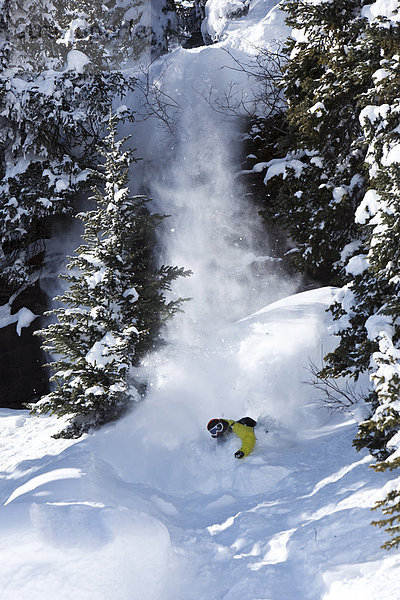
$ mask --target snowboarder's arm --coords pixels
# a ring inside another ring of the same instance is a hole
[[[231,427],[233,432],[242,440],[242,445],[240,450],[246,457],[252,451],[255,445],[256,439],[255,434],[253,428],[230,420]]]

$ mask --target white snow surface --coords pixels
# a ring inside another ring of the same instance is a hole
[[[364,196],[364,197],[357,209],[355,215],[355,222],[361,224],[365,224],[371,217],[376,215],[379,210],[381,197],[376,190],[369,189]]]
[[[206,16],[201,28],[215,41],[225,42],[232,48],[242,49],[251,54],[257,52],[259,47],[264,47],[272,42],[287,37],[289,30],[284,21],[285,16],[279,7],[280,3],[276,0],[208,0],[205,7]],[[235,13],[240,14],[243,7],[248,7],[248,13],[241,16],[231,16]]]
[[[72,50],[68,52],[67,59],[67,70],[74,70],[78,73],[84,73],[84,68],[90,61],[88,57],[85,54],[78,50]]]
[[[326,288],[305,292],[279,301],[229,327],[205,352],[194,347],[166,356],[156,371],[150,398],[120,422],[78,441],[50,438],[60,425],[54,418],[29,417],[28,412],[0,411],[1,502],[0,587],[3,597],[12,600],[49,600],[53,598],[84,600],[166,600],[245,599],[293,600],[391,599],[399,596],[400,557],[381,550],[382,534],[371,526],[371,507],[390,476],[372,472],[368,453],[357,454],[350,444],[357,428],[353,418],[330,415],[320,404],[315,390],[304,383],[309,358],[319,359],[321,346],[330,347],[326,309],[335,290]],[[220,415],[237,418],[246,414],[258,419],[256,449],[244,461],[235,460],[236,439],[217,446],[205,429],[208,418]]]
[[[368,268],[369,264],[368,260],[366,255],[357,255],[350,258],[345,268],[346,273],[356,276],[361,274]]]
[[[391,25],[400,21],[400,5],[399,0],[378,0],[367,5],[362,10],[362,15],[368,19],[371,24],[377,25],[383,27],[388,27]]]
[[[322,356],[334,347],[333,326],[327,308],[338,291],[330,287],[297,292],[298,283],[271,269],[270,250],[256,210],[248,205],[245,192],[236,181],[235,149],[239,137],[234,122],[225,122],[202,98],[203,84],[222,92],[235,73],[225,68],[228,59],[223,47],[244,55],[261,40],[266,44],[283,34],[281,13],[270,0],[253,0],[247,16],[225,22],[218,34],[221,42],[201,49],[177,50],[153,65],[152,75],[166,73],[156,82],[160,89],[179,100],[182,110],[174,139],[148,121],[136,129],[134,143],[149,166],[147,181],[156,209],[171,215],[163,233],[165,263],[192,269],[193,276],[177,281],[172,294],[192,299],[166,329],[167,346],[147,358],[142,368],[150,383],[147,399],[121,420],[79,440],[56,440],[50,436],[65,426],[53,417],[32,417],[25,411],[0,410],[0,495],[0,593],[6,600],[251,600],[393,600],[400,597],[400,556],[380,549],[386,535],[369,524],[378,515],[370,510],[384,490],[399,484],[391,473],[374,473],[368,452],[357,453],[352,446],[359,418],[365,418],[365,406],[356,404],[353,414],[329,414],[317,389],[307,384],[310,359],[319,366]],[[254,453],[241,461],[233,458],[239,442],[232,437],[220,445],[208,435],[206,424],[213,416],[236,419],[248,415],[258,420]]]
[[[36,319],[38,315],[35,315],[29,308],[23,307],[17,312],[11,315],[11,307],[9,303],[0,306],[0,328],[6,327],[11,324],[16,323],[16,329],[18,336],[20,336],[23,328],[30,326],[32,322]]]

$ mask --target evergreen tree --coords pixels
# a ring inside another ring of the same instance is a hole
[[[0,74],[0,177],[0,261],[3,286],[10,289],[10,295],[18,289],[34,282],[39,275],[45,252],[45,238],[49,236],[50,223],[54,216],[73,213],[76,209],[76,198],[90,188],[89,169],[95,166],[97,145],[103,133],[110,104],[134,88],[135,80],[124,67],[132,66],[139,57],[148,56],[148,61],[166,51],[171,38],[175,37],[176,17],[172,0],[159,0],[155,3],[132,0],[121,3],[111,0],[101,3],[84,0],[9,0],[0,5],[0,60],[3,68]],[[133,119],[132,112],[125,108],[120,114],[121,118]]]
[[[368,287],[372,290],[379,290],[378,301],[374,304],[365,323],[364,334],[378,346],[371,356],[371,378],[377,398],[370,419],[361,424],[357,438],[357,446],[366,446],[371,434],[381,438],[382,455],[387,457],[375,465],[376,471],[392,470],[400,466],[398,451],[400,444],[400,336],[400,257],[399,246],[400,224],[400,68],[400,43],[392,60],[382,60],[382,69],[377,72],[377,82],[374,98],[375,102],[379,97],[382,104],[366,107],[364,123],[369,136],[370,144],[369,160],[372,173],[371,183],[374,187],[360,208],[360,219],[365,221],[370,232],[368,260],[370,265]],[[400,545],[400,490],[394,489],[376,506],[382,508],[385,517],[375,523],[387,531],[390,536],[384,547],[391,548]],[[365,308],[365,295],[360,298],[360,307],[353,308],[357,312]]]
[[[296,247],[292,257],[297,268],[319,277],[327,275],[326,280],[343,284],[331,309],[339,341],[337,348],[325,358],[326,366],[320,373],[321,378],[347,376],[356,379],[366,370],[371,376],[371,389],[367,399],[371,412],[370,418],[360,424],[354,444],[358,449],[367,447],[378,461],[375,466],[378,471],[399,467],[400,425],[400,286],[400,257],[398,247],[400,232],[400,67],[400,28],[398,18],[400,2],[375,4],[373,10],[369,0],[346,0],[310,2],[306,0],[287,0],[283,7],[288,13],[287,23],[294,28],[293,37],[288,46],[289,60],[283,76],[283,86],[288,104],[287,118],[288,132],[280,142],[287,156],[267,162],[268,171],[265,180],[270,193],[271,207],[268,211],[290,234]],[[400,544],[400,491],[394,490],[379,504],[386,517],[376,523],[387,528],[391,538],[385,545],[389,548]],[[277,200],[272,199],[277,176],[282,178]]]
[[[399,443],[398,434],[400,427],[400,329],[399,325],[400,307],[400,256],[399,252],[400,220],[400,104],[399,83],[400,79],[399,44],[391,58],[383,58],[380,69],[375,72],[376,85],[368,97],[375,103],[366,106],[360,117],[368,143],[367,162],[370,168],[370,187],[357,212],[357,221],[366,231],[366,242],[364,246],[365,268],[360,276],[349,283],[354,291],[352,302],[340,310],[347,319],[350,327],[340,332],[340,342],[337,350],[328,357],[331,372],[343,372],[342,362],[353,363],[356,372],[369,369],[373,390],[370,418],[360,425],[355,444],[357,448],[367,447],[377,454],[379,461],[376,465],[377,470],[395,469],[400,465],[400,459],[396,456]],[[392,490],[385,500],[379,503],[387,517],[376,523],[386,528],[392,538],[384,545],[389,548],[400,544],[400,491]],[[343,357],[338,361],[338,354]]]
[[[64,2],[47,0],[10,0],[1,6],[0,56],[5,67],[0,74],[1,91],[0,98],[1,129],[0,138],[0,169],[2,181],[0,188],[0,257],[3,280],[12,292],[38,278],[45,251],[44,239],[49,235],[49,223],[52,216],[74,212],[78,192],[88,190],[88,168],[94,166],[97,145],[104,129],[110,104],[133,87],[135,81],[116,68],[111,68],[107,60],[99,61],[97,47],[101,45],[93,32],[85,31],[88,55],[77,48],[78,35],[67,35],[73,25],[63,23],[61,16],[70,14]],[[123,116],[132,117],[127,110]]]
[[[373,375],[376,369],[376,362],[371,360],[379,350],[379,341],[382,333],[384,339],[383,344],[391,357],[391,344],[397,342],[398,294],[399,290],[397,281],[399,265],[397,243],[399,228],[398,218],[399,168],[400,155],[397,151],[399,139],[399,58],[400,46],[398,42],[398,33],[392,28],[370,27],[368,33],[371,42],[380,47],[382,55],[373,75],[373,86],[361,96],[364,107],[359,115],[366,146],[366,165],[368,169],[368,188],[355,213],[355,221],[360,231],[361,244],[354,248],[347,258],[346,270],[348,282],[338,297],[338,301],[334,309],[340,340],[337,350],[328,357],[330,374],[337,375],[347,374],[357,377],[362,371],[370,370]]]
[[[373,44],[380,49],[380,60],[374,67],[371,85],[359,98],[363,106],[359,116],[365,142],[368,188],[355,213],[355,221],[360,231],[361,244],[349,254],[346,266],[347,284],[340,292],[333,310],[336,320],[339,343],[335,351],[326,357],[327,366],[321,374],[335,376],[348,375],[357,378],[362,371],[369,371],[372,387],[369,398],[371,415],[367,420],[361,423],[354,443],[357,449],[367,447],[378,461],[374,466],[377,471],[392,470],[400,466],[398,451],[400,444],[400,320],[400,256],[399,252],[400,218],[400,63],[400,25],[383,16],[374,22],[370,20],[366,29],[366,44]],[[390,536],[384,547],[391,548],[400,545],[400,490],[393,489],[377,506],[383,508],[384,518],[374,523],[386,529]],[[368,14],[368,4],[363,13]],[[383,10],[389,12],[388,6]]]
[[[155,0],[148,2],[141,0],[129,0],[122,2],[113,0],[97,3],[90,0],[67,0],[58,4],[58,19],[63,32],[59,42],[67,47],[71,46],[89,56],[92,63],[104,70],[106,64],[111,69],[118,69],[135,66],[136,58],[146,58],[148,63],[167,51],[177,35],[177,18],[174,0]]]
[[[56,298],[62,305],[47,314],[56,316],[57,321],[38,333],[44,338],[44,349],[58,357],[50,364],[56,387],[33,408],[35,413],[49,412],[59,415],[70,415],[70,424],[61,435],[74,436],[114,418],[140,396],[140,383],[135,371],[144,353],[153,348],[159,339],[162,324],[178,310],[182,299],[167,301],[165,294],[174,279],[189,274],[178,267],[157,266],[154,251],[156,229],[163,216],[149,213],[146,196],[130,197],[127,185],[128,168],[132,158],[130,152],[122,152],[122,142],[115,139],[116,117],[111,117],[109,133],[104,142],[104,194],[97,188],[92,199],[97,203],[94,210],[78,215],[84,224],[83,244],[77,249],[68,266],[70,272],[63,277],[68,285],[64,294]]]
[[[289,0],[282,5],[287,14],[287,23],[293,27],[293,38],[289,40],[286,50],[288,61],[283,76],[282,83],[288,106],[287,112],[288,132],[280,141],[280,148],[285,154],[284,158],[274,160],[266,164],[269,168],[265,180],[268,192],[272,184],[272,192],[269,197],[271,204],[265,215],[267,219],[273,217],[289,234],[295,246],[290,255],[297,269],[323,280],[332,281],[335,275],[340,278],[341,252],[346,245],[357,239],[358,232],[354,222],[354,214],[365,190],[363,162],[365,151],[362,145],[362,132],[358,117],[362,107],[359,101],[360,92],[369,88],[374,64],[379,58],[379,49],[364,39],[365,21],[361,17],[361,0],[323,0],[311,3],[304,0]],[[275,176],[282,177],[279,193],[274,201]]]

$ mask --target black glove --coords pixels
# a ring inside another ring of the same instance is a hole
[[[244,456],[244,452],[240,450],[238,451],[234,454],[235,458],[240,459],[242,459]]]

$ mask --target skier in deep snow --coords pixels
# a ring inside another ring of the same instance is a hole
[[[236,459],[241,459],[248,455],[254,448],[256,440],[254,429],[256,421],[249,417],[244,417],[237,421],[222,419],[211,419],[208,424],[207,428],[213,438],[224,439],[232,432],[236,434],[242,441],[242,446],[234,455]]]

